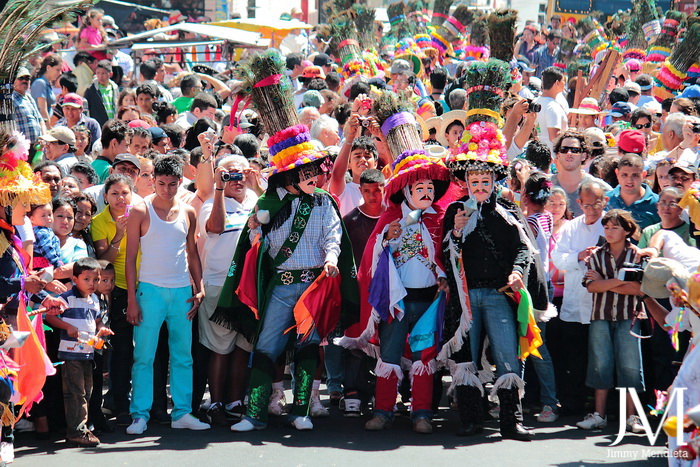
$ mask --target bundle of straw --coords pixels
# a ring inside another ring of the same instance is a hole
[[[576,26],[576,28],[583,40],[583,42],[589,46],[591,50],[591,54],[593,58],[600,52],[606,49],[611,45],[602,27],[596,18],[592,16],[587,16],[579,21]]]
[[[395,159],[405,151],[410,150],[423,149],[422,141],[415,123],[403,123],[390,128],[385,134],[389,148],[394,159]],[[410,100],[402,95],[387,91],[381,94],[374,102],[373,109],[375,116],[381,127],[390,118],[402,112],[414,112],[415,108],[415,104]]]
[[[518,13],[516,10],[502,9],[504,10],[498,10],[490,14],[488,18],[488,28],[491,48],[490,51],[490,57],[508,62],[514,57],[515,29]]]
[[[387,14],[389,18],[390,28],[390,35],[394,37],[398,40],[411,35],[405,17],[405,7],[402,1],[391,3],[387,8]]]
[[[478,16],[473,20],[471,29],[470,38],[470,44],[475,47],[483,47],[487,46],[489,42],[488,29],[487,19],[489,15],[483,14]]]
[[[700,22],[692,25],[686,33],[685,39],[681,42],[677,44],[668,60],[664,62],[655,79],[652,95],[660,102],[667,98],[673,97],[673,92],[680,89],[686,77],[688,69],[696,62],[700,60]]]
[[[509,63],[498,59],[491,58],[485,62],[476,61],[469,64],[465,72],[465,88],[467,92],[468,102],[467,124],[478,121],[486,121],[491,122],[499,126],[503,126],[503,121],[500,115],[504,93],[511,86],[511,77]]]
[[[559,48],[558,54],[556,58],[556,63],[560,64],[566,67],[572,60],[573,58],[575,48],[578,43],[576,39],[562,38]]]
[[[358,35],[358,39],[360,46],[363,50],[372,49],[376,49],[378,45],[375,34],[374,35],[375,28],[374,24],[375,18],[375,9],[359,4],[354,4],[351,9],[353,19]]]
[[[409,29],[412,36],[419,34],[427,34],[428,30],[423,13],[425,9],[425,5],[422,0],[410,0],[407,2],[406,13],[406,17]]]
[[[342,65],[351,61],[362,58],[362,51],[358,39],[358,33],[352,15],[346,10],[330,18],[331,40],[329,45],[331,53],[340,58]]]
[[[433,11],[432,16],[431,25],[435,27],[440,26],[448,17],[450,8],[454,0],[435,0],[433,7]]]
[[[655,0],[633,0],[632,5],[633,6],[629,21],[627,22],[628,48],[640,49],[646,49],[648,43],[660,33],[661,26],[659,20],[658,13],[656,9]]]
[[[661,27],[661,31],[653,43],[648,49],[646,61],[656,63],[661,63],[667,59],[670,55],[673,47],[677,40],[679,32],[685,21],[686,15],[682,12],[674,10],[668,10]]]
[[[292,85],[289,79],[285,74],[286,70],[286,61],[278,49],[268,49],[262,54],[250,57],[239,66],[237,73],[239,78],[244,84],[244,93],[250,95],[253,103],[258,110],[258,114],[264,125],[266,132],[271,135],[300,123],[295,109],[292,92]]]

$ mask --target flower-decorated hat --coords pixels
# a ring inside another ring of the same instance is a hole
[[[268,140],[270,159],[270,167],[272,167],[272,175],[297,168],[328,156],[316,150],[311,142],[310,133],[305,125],[299,124],[278,132],[271,136]]]
[[[505,139],[499,128],[493,123],[485,121],[477,121],[468,125],[464,132],[459,146],[452,150],[446,161],[447,165],[452,173],[456,178],[464,180],[469,172],[494,172],[496,180],[500,180],[506,177],[509,163],[506,154]]]
[[[13,207],[19,204],[27,205],[34,204],[45,204],[51,201],[51,195],[48,184],[42,182],[40,178],[33,173],[31,168],[26,161],[30,144],[28,140],[20,133],[16,131],[9,135],[0,135],[0,148],[3,152],[0,156],[0,207]]]
[[[388,179],[385,190],[385,198],[395,204],[400,204],[404,199],[403,188],[412,184],[418,181],[428,179],[433,181],[435,189],[435,196],[434,201],[439,200],[445,193],[449,185],[449,171],[440,159],[431,158],[424,150],[409,150],[402,153],[392,164],[392,176]]]

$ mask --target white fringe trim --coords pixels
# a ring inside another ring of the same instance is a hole
[[[491,397],[497,397],[497,389],[508,389],[517,388],[519,397],[521,400],[524,396],[525,392],[525,384],[524,380],[514,373],[506,373],[497,379],[492,388],[490,394]]]
[[[375,369],[375,373],[377,377],[385,378],[389,379],[392,375],[396,375],[399,385],[403,379],[403,371],[399,365],[387,363],[383,361],[379,358],[376,365]]]
[[[473,362],[457,363],[451,360],[448,363],[449,368],[452,378],[452,382],[447,391],[447,395],[453,395],[457,386],[470,386],[478,388],[483,398],[484,393],[484,389],[477,375],[477,370],[476,366]]]
[[[411,383],[413,383],[413,379],[415,375],[421,376],[422,375],[431,375],[437,372],[438,368],[437,362],[432,358],[427,365],[420,360],[413,362],[411,366],[409,371],[409,375]]]
[[[484,344],[480,361],[482,369],[479,373],[479,379],[481,383],[485,385],[494,381],[495,375],[491,364],[488,360],[486,354],[486,350],[490,343],[488,337],[484,339]]]
[[[547,309],[543,310],[533,310],[536,322],[547,322],[558,315],[558,311],[556,307],[552,303],[548,303]]]
[[[376,310],[372,309],[372,310],[365,329],[358,337],[354,338],[345,336],[338,338],[336,338],[332,341],[337,345],[351,350],[356,349],[364,350],[367,354],[367,347],[370,346],[369,341],[376,333],[378,324],[381,320]]]

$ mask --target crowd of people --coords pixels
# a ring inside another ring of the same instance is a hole
[[[700,211],[700,85],[689,82],[668,99],[652,96],[657,71],[641,58],[623,57],[604,79],[602,99],[580,95],[586,83],[560,66],[562,39],[586,45],[575,22],[555,16],[546,27],[529,20],[514,38],[511,56],[500,62],[475,45],[436,54],[421,48],[381,47],[370,67],[352,73],[322,27],[294,30],[280,47],[239,64],[192,63],[193,54],[147,49],[136,63],[130,55],[101,47],[120,34],[113,20],[97,8],[87,11],[71,52],[49,46],[17,70],[13,85],[15,144],[24,146],[37,184],[46,184],[47,194],[25,203],[2,201],[2,314],[8,325],[17,326],[20,289],[47,314],[46,352],[52,362],[63,362],[43,385],[43,398],[14,427],[47,439],[51,432],[65,432],[67,441],[84,447],[100,444],[96,435],[121,427],[140,436],[152,422],[195,431],[228,425],[234,433],[266,428],[269,416],[287,415],[296,430],[313,430],[313,419],[339,407],[345,417],[369,416],[366,430],[387,430],[396,415],[410,409],[414,432],[429,433],[443,393],[443,377],[452,376],[447,397],[459,414],[458,435],[479,435],[486,420],[498,419],[502,437],[529,442],[536,434],[525,428],[523,414],[533,414],[539,423],[555,424],[560,416],[576,416],[579,430],[604,429],[609,421],[612,388],[634,388],[647,406],[661,407],[672,386],[687,387],[686,409],[698,404],[697,367],[698,303],[693,301]],[[646,431],[630,395],[622,411],[628,432]],[[496,81],[478,84],[479,64],[506,67]],[[281,68],[261,76],[256,57]],[[285,401],[285,373],[292,375],[293,401]],[[684,303],[670,283],[691,291]],[[12,435],[3,431],[3,446],[12,444]],[[586,73],[604,65],[593,59]],[[628,278],[646,266],[644,278]]]

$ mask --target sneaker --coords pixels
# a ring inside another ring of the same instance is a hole
[[[343,414],[346,417],[359,417],[362,415],[361,408],[362,403],[360,399],[343,399],[344,403],[344,407]]]
[[[372,431],[380,431],[389,428],[391,425],[391,421],[387,418],[383,416],[379,415],[374,415],[374,417],[368,421],[365,425],[365,430]]]
[[[277,416],[281,416],[285,413],[287,408],[286,403],[286,399],[283,390],[279,389],[273,389],[268,407],[268,414]]]
[[[179,419],[171,421],[171,428],[176,429],[188,429],[196,431],[206,430],[212,427],[209,424],[201,422],[195,417],[191,414],[187,414]]]
[[[249,418],[250,417],[244,417],[243,420],[231,426],[231,431],[236,432],[247,432],[255,430],[262,430],[266,428],[267,424],[263,422]]]
[[[226,417],[230,420],[241,420],[246,413],[246,407],[239,401],[231,403],[225,405],[224,410]]]
[[[317,393],[312,393],[309,404],[309,413],[311,417],[326,417],[330,415],[328,408],[324,407],[320,399],[320,395]]]
[[[313,430],[313,424],[309,416],[304,416],[302,417],[295,417],[291,422],[295,429],[302,431],[308,431]]]
[[[147,421],[142,418],[136,418],[126,430],[127,434],[137,435],[141,434],[147,430]]]
[[[630,415],[626,421],[626,427],[627,431],[630,431],[634,433],[644,433],[645,431],[644,426],[642,425],[640,417],[636,415]]]
[[[15,423],[14,427],[14,431],[15,433],[26,432],[30,432],[35,431],[34,423],[30,421],[25,418],[21,419]]]
[[[74,446],[83,447],[95,447],[101,443],[98,438],[94,436],[91,432],[87,431],[74,436],[70,436],[66,438],[67,443]]]
[[[220,402],[216,402],[211,404],[206,412],[207,419],[211,425],[220,426],[226,426],[228,423],[226,413],[223,406]]]
[[[11,464],[14,460],[14,448],[13,443],[4,441],[0,442],[0,459],[6,464]]]
[[[545,405],[542,410],[537,417],[537,421],[544,423],[549,423],[553,422],[557,420],[559,416],[557,412],[555,412],[551,406]]]
[[[583,421],[577,423],[576,426],[580,429],[588,430],[593,429],[601,429],[607,427],[607,417],[602,417],[596,412],[591,414],[586,415]]]

